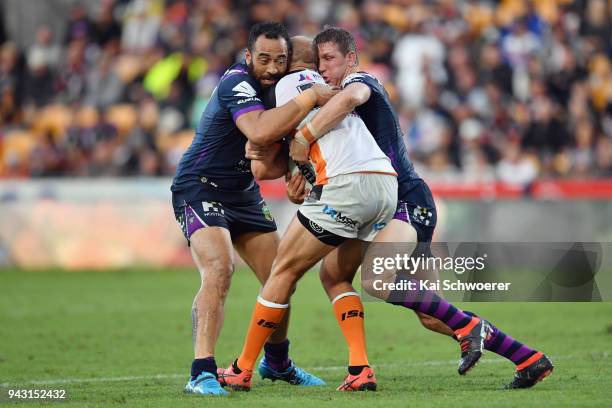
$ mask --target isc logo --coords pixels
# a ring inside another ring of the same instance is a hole
[[[357,317],[365,318],[364,317],[364,313],[363,311],[355,310],[351,310],[349,311],[341,314],[341,321],[343,321],[348,318]]]
[[[265,319],[261,319],[257,322],[257,326],[258,325],[265,328],[276,329],[279,325],[279,323],[273,323],[275,322],[266,321]]]

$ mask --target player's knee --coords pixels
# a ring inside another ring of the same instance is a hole
[[[294,282],[298,280],[301,275],[303,271],[299,269],[295,262],[293,262],[289,259],[276,259],[273,264],[269,280],[270,279],[281,280],[285,280]]]
[[[201,277],[203,286],[213,288],[221,294],[221,295],[226,294],[229,289],[234,267],[233,262],[229,259],[225,257],[215,257],[204,260],[202,263],[201,270]]]
[[[363,279],[361,283],[362,288],[368,295],[381,299],[382,301],[384,297],[380,292],[380,291],[375,289],[374,279]]]
[[[386,273],[380,275],[370,276],[366,276],[362,275],[361,286],[363,290],[369,295],[376,298],[387,302],[391,293],[388,288],[390,284],[395,282],[395,273]]]
[[[201,257],[201,264],[203,269],[205,273],[214,274],[218,276],[231,276],[234,266],[231,257],[226,256],[219,254],[220,255],[208,256],[203,259]]]

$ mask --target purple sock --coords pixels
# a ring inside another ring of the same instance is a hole
[[[409,281],[414,282],[414,290],[397,291],[391,294],[387,302],[426,314],[434,317],[442,321],[453,330],[456,330],[464,327],[472,320],[471,316],[465,313],[438,295],[433,291],[419,288],[419,281],[411,278],[406,278],[398,275],[395,281],[396,284],[404,281]]]
[[[524,344],[519,342],[510,336],[504,333],[492,324],[491,323],[492,331],[485,341],[484,345],[486,349],[504,357],[508,359],[518,366],[537,353],[538,352]]]
[[[265,354],[265,358],[269,366],[273,369],[277,371],[283,371],[287,369],[290,365],[290,361],[288,353],[289,346],[290,342],[287,338],[286,340],[280,343],[272,344],[274,343],[265,343],[264,348]]]

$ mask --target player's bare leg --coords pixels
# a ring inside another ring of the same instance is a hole
[[[261,292],[261,297],[270,302],[281,304],[287,304],[297,281],[313,266],[336,247],[325,244],[318,239],[304,227],[296,217],[294,217],[281,241],[278,254],[273,264],[271,275]]]
[[[258,232],[243,233],[234,239],[234,246],[240,256],[255,274],[260,283],[264,285],[270,275],[273,263],[278,250],[280,239],[277,232],[262,233]],[[268,338],[268,343],[276,344],[284,342],[287,338],[290,312],[289,308],[283,320],[275,332]]]
[[[227,385],[238,390],[250,390],[252,371],[258,356],[264,344],[268,338],[280,324],[289,306],[288,302],[297,282],[304,274],[308,270],[335,248],[323,243],[310,233],[295,217],[289,226],[280,244],[278,253],[273,265],[271,274],[266,282],[256,303],[242,353],[238,359],[226,370],[220,370],[220,380],[223,385]]]
[[[193,386],[203,373],[205,381],[213,382],[216,372],[216,363],[214,359],[215,348],[224,319],[224,305],[229,289],[234,267],[233,250],[229,231],[225,228],[215,227],[199,228],[190,236],[191,251],[194,262],[199,271],[201,279],[201,286],[195,297],[192,308],[192,316],[194,351],[194,359],[191,372],[192,378]],[[222,394],[220,390],[215,390],[214,383],[210,393]],[[206,373],[211,374],[208,379]]]
[[[324,289],[330,300],[332,300],[342,293],[351,292],[355,291],[352,282],[357,271],[361,263],[361,258],[363,245],[363,241],[353,240],[345,242],[327,255],[324,259],[319,272],[321,282]]]
[[[211,227],[198,229],[190,238],[192,255],[201,277],[201,286],[195,297],[192,309],[192,319],[194,339],[195,359],[201,359],[213,356],[224,318],[224,303],[228,293],[234,268],[233,250],[229,232],[226,228]]]
[[[272,380],[283,380],[291,384],[308,386],[319,385],[324,385],[324,381],[313,375],[299,368],[289,357],[289,347],[290,343],[287,336],[290,312],[289,307],[278,327],[272,334],[264,346],[265,356],[260,362],[258,369],[263,379],[268,378]],[[274,259],[278,251],[279,239],[277,232],[262,233],[254,232],[239,235],[234,241],[234,246],[239,254],[254,272],[263,287],[269,277]]]

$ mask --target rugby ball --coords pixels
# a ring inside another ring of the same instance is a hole
[[[315,183],[316,179],[316,174],[314,168],[310,162],[304,164],[300,164],[289,158],[288,169],[292,177],[297,173],[301,173],[304,177],[306,181],[306,189],[311,190]]]

